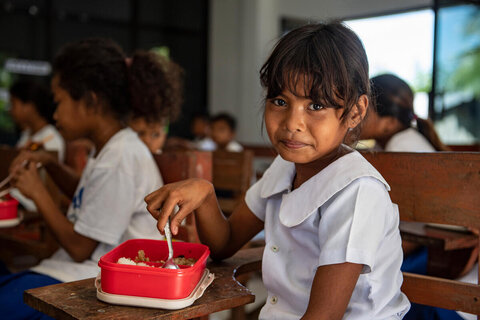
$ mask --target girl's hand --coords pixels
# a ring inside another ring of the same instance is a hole
[[[32,162],[41,163],[44,167],[56,161],[56,158],[52,154],[42,150],[34,151],[36,152],[24,150],[13,160],[11,164],[9,169],[10,173],[14,173],[18,170],[22,169],[27,163]]]
[[[147,204],[147,210],[151,213],[154,218],[158,220],[157,227],[160,232],[164,233],[164,227],[169,216],[174,214],[175,206],[179,205],[179,211],[171,218],[171,231],[174,236],[178,233],[178,227],[184,218],[202,205],[208,197],[214,194],[214,189],[211,183],[203,179],[194,178],[166,185],[146,196],[145,201]]]
[[[12,185],[20,190],[20,192],[30,199],[35,199],[37,194],[40,194],[45,188],[41,180],[37,170],[37,163],[33,162],[29,162],[26,166],[23,166],[15,171],[11,181]]]

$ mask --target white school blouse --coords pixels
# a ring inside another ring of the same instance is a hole
[[[408,128],[397,133],[390,138],[385,147],[385,151],[394,152],[434,152],[436,151],[429,141],[417,130],[414,128]]]
[[[80,234],[99,242],[90,258],[80,263],[74,261],[62,247],[49,258],[44,260],[31,270],[39,273],[48,275],[63,282],[78,280],[96,276],[100,270],[97,264],[100,257],[124,241],[133,238],[162,238],[156,227],[156,221],[146,209],[144,197],[160,187],[163,183],[158,169],[151,153],[133,130],[129,128],[120,131],[111,138],[95,158],[90,158],[83,172],[70,206],[67,213],[67,218],[74,223],[74,230]]]
[[[403,279],[400,269],[403,257],[398,226],[399,222],[398,207],[391,202],[388,192],[389,186],[380,174],[355,150],[338,159],[292,192],[291,187],[295,172],[294,164],[277,157],[261,179],[249,189],[246,195],[246,202],[251,211],[264,222],[266,247],[263,256],[262,270],[263,280],[268,292],[267,301],[260,314],[260,319],[300,319],[306,311],[315,272],[319,266],[349,262],[363,265],[363,269],[352,295],[343,319],[357,320],[390,319],[401,319],[409,309],[410,303],[400,289]]]

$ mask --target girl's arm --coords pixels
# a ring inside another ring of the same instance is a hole
[[[171,229],[174,236],[178,231],[178,226],[186,216],[194,211],[197,229],[201,242],[209,246],[211,251],[212,259],[222,259],[231,256],[256,234],[263,229],[263,222],[254,215],[243,201],[234,211],[231,216],[227,219],[220,210],[213,186],[210,182],[202,179],[190,179],[166,185],[146,197],[147,209],[158,221],[157,227],[162,233],[169,214],[173,214],[174,209],[177,204],[180,209],[173,217],[171,223]]]
[[[23,151],[14,159],[9,171],[14,172],[20,169],[26,161],[41,163],[46,169],[52,179],[62,192],[70,199],[72,199],[75,191],[80,179],[80,175],[71,168],[64,164],[59,162],[58,159],[48,152],[40,150],[34,152],[30,151]]]
[[[55,204],[49,193],[41,181],[36,168],[36,164],[32,162],[25,168],[17,170],[13,180],[14,186],[18,188],[24,195],[32,199],[43,217],[48,226],[60,244],[76,262],[81,262],[89,258],[95,249],[98,243],[97,241],[81,235],[74,231],[74,226],[59,209]]]
[[[301,319],[306,320],[313,319],[317,320],[328,319],[342,319],[344,315],[363,266],[363,264],[345,263],[336,264],[321,266],[317,269],[311,289],[309,304],[306,312]]]

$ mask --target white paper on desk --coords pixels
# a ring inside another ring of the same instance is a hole
[[[21,205],[28,211],[36,212],[37,210],[35,203],[30,199],[25,196],[16,188],[12,188],[10,192],[10,195],[17,200],[18,200]]]

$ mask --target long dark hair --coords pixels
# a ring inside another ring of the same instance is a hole
[[[404,129],[411,127],[416,121],[416,128],[430,143],[436,151],[448,151],[451,149],[442,143],[430,119],[422,119],[415,115],[413,106],[414,96],[413,92],[409,85],[403,80],[392,74],[382,74],[371,79],[372,90],[375,102],[376,111],[380,117],[390,116],[396,118],[402,125]]]
[[[260,70],[260,78],[262,86],[267,90],[266,99],[275,97],[285,90],[296,92],[297,83],[302,80],[306,84],[304,95],[328,107],[345,109],[341,117],[346,117],[357,103],[360,96],[365,95],[370,98],[370,90],[367,57],[363,45],[355,33],[340,22],[331,22],[306,25],[293,30],[281,38],[268,59]],[[357,126],[350,135],[351,143],[357,138],[361,127]]]
[[[152,52],[138,51],[133,54],[132,58],[128,59],[121,48],[113,40],[101,38],[91,38],[65,45],[60,51],[53,62],[53,73],[59,76],[60,84],[75,100],[85,99],[88,105],[90,97],[89,93],[94,92],[103,102],[104,112],[108,112],[124,123],[131,117],[144,117],[149,121],[156,121],[165,117],[173,117],[177,114],[182,102],[182,69],[172,62],[164,59]]]

